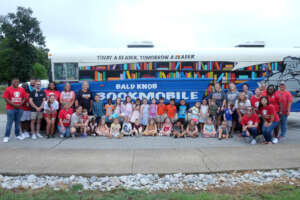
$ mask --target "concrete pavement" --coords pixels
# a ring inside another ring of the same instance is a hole
[[[205,173],[238,170],[264,169],[285,168],[295,168],[300,167],[300,129],[299,114],[293,114],[289,119],[289,130],[287,138],[276,145],[256,145],[252,146],[244,142],[242,138],[237,137],[227,140],[207,139],[203,138],[191,139],[177,139],[162,137],[125,138],[120,140],[97,137],[80,138],[72,139],[59,139],[61,138],[18,141],[13,137],[7,144],[0,142],[0,174],[29,174],[68,175],[74,174],[79,175],[116,175],[142,173],[156,173],[160,174],[173,173]],[[0,118],[0,130],[3,130],[5,119]]]

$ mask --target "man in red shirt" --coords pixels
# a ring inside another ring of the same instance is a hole
[[[257,114],[253,112],[253,108],[252,107],[248,107],[246,110],[246,114],[243,117],[241,121],[242,127],[243,133],[242,131],[242,136],[246,137],[250,137],[250,134],[252,137],[251,144],[256,144],[256,138],[258,134],[257,132],[258,132],[257,130],[259,122],[260,121],[258,116]]]
[[[279,113],[280,117],[280,121],[281,133],[279,139],[281,139],[284,137],[285,137],[287,129],[287,119],[290,113],[292,101],[293,101],[293,98],[290,92],[286,90],[286,87],[285,82],[281,82],[279,86],[279,90],[277,92],[276,90],[276,95],[280,97],[281,101],[281,105]]]
[[[22,116],[23,112],[23,111],[22,107],[25,101],[25,92],[23,88],[19,87],[19,79],[15,78],[12,81],[12,85],[5,89],[3,96],[6,102],[6,106],[7,120],[6,126],[5,137],[3,138],[3,142],[8,142],[10,135],[12,124],[15,123],[15,134],[17,138],[18,139],[23,141],[24,137],[20,135],[20,120]]]

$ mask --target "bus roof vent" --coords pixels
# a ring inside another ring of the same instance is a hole
[[[154,48],[154,46],[152,42],[150,41],[142,41],[140,42],[133,42],[128,44],[127,47],[128,48]]]
[[[264,48],[265,46],[265,42],[263,41],[257,41],[253,42],[247,42],[236,45],[235,47],[240,48],[238,47],[250,48],[254,48],[252,47],[257,48]]]

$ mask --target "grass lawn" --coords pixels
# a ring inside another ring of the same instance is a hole
[[[3,94],[4,91],[7,86],[0,85],[0,96],[1,94],[0,101],[0,114],[1,114],[5,113],[5,106],[6,104],[4,99],[2,98]]]
[[[67,190],[55,191],[51,189],[33,190],[19,190],[11,191],[0,189],[0,199],[7,200],[15,199],[30,200],[41,199],[54,200],[58,199],[69,200],[81,200],[85,199],[92,200],[100,199],[109,200],[131,200],[135,199],[148,200],[152,200],[156,199],[163,200],[217,200],[217,199],[224,200],[252,200],[257,199],[261,200],[265,199],[270,200],[295,200],[300,199],[300,186],[285,185],[271,184],[272,185],[258,186],[245,186],[237,188],[232,188],[212,189],[206,192],[193,191],[157,192],[148,193],[144,191],[128,190],[117,190],[110,192],[86,191],[82,191],[82,185],[74,185],[68,192]]]

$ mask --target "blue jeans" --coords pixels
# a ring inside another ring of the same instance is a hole
[[[254,139],[257,137],[258,133],[258,131],[256,127],[251,127],[253,128],[247,128],[248,131],[253,138]],[[244,132],[243,130],[242,135],[243,137],[247,137],[246,132],[247,131]]]
[[[11,131],[12,125],[15,121],[15,135],[18,136],[20,135],[20,120],[24,111],[25,110],[19,109],[15,109],[11,110],[8,110],[6,111],[7,115],[7,121],[6,126],[5,137],[9,137]]]
[[[263,125],[262,128],[262,133],[266,141],[267,142],[271,142],[272,138],[272,133],[275,128],[279,125],[279,122],[274,122],[268,127],[267,127]]]
[[[70,137],[70,127],[65,127],[64,126],[65,130],[63,133],[62,128],[61,126],[58,126],[58,129],[59,133],[65,137]]]
[[[281,132],[280,136],[283,137],[285,137],[287,130],[287,125],[288,127],[287,120],[288,116],[286,115],[280,115],[280,122],[281,128]]]

